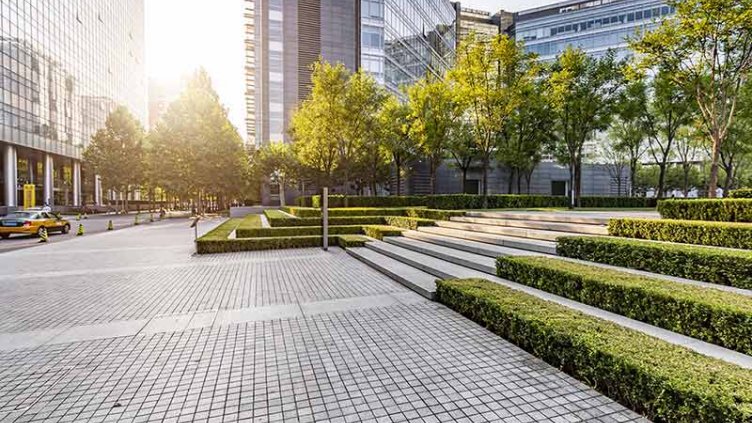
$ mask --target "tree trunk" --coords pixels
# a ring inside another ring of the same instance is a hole
[[[279,187],[279,189],[280,207],[284,207],[286,206],[285,185],[283,180],[278,183]]]
[[[483,209],[488,208],[488,178],[489,158],[485,156],[482,161],[483,171],[482,181],[483,185]]]
[[[511,166],[508,171],[508,194],[512,194],[513,192],[513,183],[515,171]]]
[[[723,188],[724,192],[724,197],[726,197],[728,192],[731,188],[733,181],[734,173],[734,169],[733,164],[728,165],[730,166],[724,166],[724,168],[726,172],[726,177],[725,179]]]
[[[521,184],[522,174],[520,170],[519,169],[516,171],[517,189],[517,194],[521,194]]]
[[[720,154],[720,144],[721,140],[717,133],[711,135],[713,143],[713,149],[711,163],[710,173],[710,177],[708,185],[708,198],[716,198],[717,194],[716,192],[718,185],[719,156]]]
[[[659,174],[657,194],[657,198],[660,199],[664,197],[665,184],[666,170],[667,164],[665,160],[658,164],[659,168]]]
[[[637,166],[637,161],[636,159],[632,159],[631,161],[630,159],[630,179],[629,196],[634,198],[635,194],[635,182]]]
[[[690,169],[687,165],[683,165],[683,184],[682,189],[684,198],[688,198],[688,193],[689,173]]]
[[[575,165],[574,172],[575,192],[574,190],[575,195],[574,197],[575,203],[575,207],[580,207],[581,191],[581,175],[582,171],[581,167],[581,163],[578,161]]]
[[[397,189],[396,190],[397,196],[401,196],[401,161],[399,157],[400,156],[395,156],[396,174]]]
[[[430,177],[431,193],[435,195],[436,193],[436,175],[437,169],[436,160],[437,159],[433,158],[430,161]]]
[[[466,185],[467,187],[467,178],[468,168],[464,167],[462,169],[462,193],[465,193]]]

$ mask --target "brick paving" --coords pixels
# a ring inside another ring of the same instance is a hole
[[[160,421],[171,422],[194,421],[332,421],[336,422],[385,421],[507,421],[511,422],[638,421],[642,418],[448,309],[420,297],[335,248],[326,253],[316,249],[259,252],[197,257],[192,255],[191,234],[182,223],[130,229],[0,255],[0,336],[26,336],[24,331],[71,327],[74,331],[96,323],[113,325],[211,310],[230,317],[190,329],[140,330],[136,335],[119,336],[116,331],[82,342],[51,342],[31,348],[0,351],[0,421]],[[60,267],[46,261],[35,268],[23,267],[48,254],[59,261]],[[240,312],[264,309],[272,311],[244,322]],[[293,317],[273,312],[299,308]]]

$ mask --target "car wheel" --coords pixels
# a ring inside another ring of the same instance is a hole
[[[44,226],[40,226],[37,231],[36,234],[37,236],[41,236],[42,231],[46,229]]]
[[[10,234],[0,234],[0,237],[3,239],[8,239],[10,236]]]
[[[69,224],[65,224],[61,230],[62,234],[68,234],[70,231],[70,226]]]

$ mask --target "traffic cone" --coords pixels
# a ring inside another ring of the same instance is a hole
[[[139,220],[139,216],[137,213],[135,216],[134,222],[134,226],[140,224]]]
[[[80,236],[84,235],[84,228],[82,224],[79,224],[78,229],[76,235],[76,236]]]
[[[81,219],[81,215],[82,214],[78,213],[76,219],[76,221],[80,221]]]
[[[48,242],[48,233],[46,229],[45,228],[41,228],[39,235],[40,238],[39,243],[44,243]]]
[[[87,213],[84,213],[83,215],[83,219],[88,219],[88,217]]]
[[[109,231],[114,229],[113,223],[111,219],[110,221],[109,219],[107,229]]]

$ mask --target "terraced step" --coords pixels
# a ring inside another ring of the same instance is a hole
[[[490,257],[476,254],[448,247],[438,245],[414,239],[399,237],[385,237],[384,242],[416,252],[476,270],[493,275],[496,275],[496,259]]]
[[[454,249],[489,257],[495,258],[501,256],[528,255],[538,255],[542,253],[515,248],[505,247],[499,245],[442,235],[420,231],[404,231],[402,237],[417,240]]]
[[[605,225],[576,223],[556,222],[516,219],[481,217],[453,217],[449,220],[456,222],[519,228],[570,233],[585,235],[609,235]]]
[[[577,236],[582,234],[556,231],[499,226],[486,224],[456,222],[454,221],[437,221],[436,225],[440,227],[468,231],[477,232],[521,238],[525,238],[549,241],[554,241],[561,236]]]
[[[369,259],[364,261],[369,264],[374,263],[389,263],[373,267],[391,276],[387,271],[381,270],[390,266],[396,267],[395,262],[400,262],[408,267],[420,269],[420,274],[431,274],[441,279],[464,278],[482,278],[534,296],[544,300],[553,302],[594,317],[606,320],[624,327],[639,331],[646,334],[676,345],[682,346],[704,355],[722,360],[752,370],[752,356],[747,355],[676,333],[574,301],[514,282],[496,277],[484,272],[449,262],[445,260],[385,242],[379,241],[374,241],[367,244],[366,248],[370,250],[371,255]],[[363,251],[358,251],[362,257],[368,255]]]
[[[433,300],[436,292],[436,277],[428,273],[422,271],[414,267],[374,251],[365,247],[357,247],[353,248],[347,248],[346,252],[350,255],[408,288],[426,298]]]
[[[555,242],[508,236],[457,229],[446,227],[435,226],[433,227],[418,227],[419,232],[472,241],[540,253],[551,254],[556,254],[556,246]]]
[[[505,212],[483,211],[467,211],[464,216],[472,217],[498,219],[519,220],[545,222],[566,223],[594,225],[608,225],[609,217],[589,215],[578,215],[575,213],[552,213],[530,212]]]

